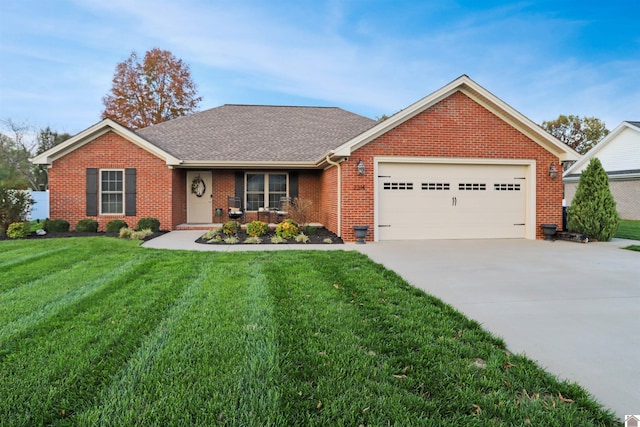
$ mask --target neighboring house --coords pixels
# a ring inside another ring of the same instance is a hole
[[[476,238],[542,238],[540,223],[562,224],[562,180],[549,170],[561,170],[560,161],[578,160],[579,155],[465,75],[383,121],[379,122],[336,108],[226,105],[135,131],[106,119],[31,160],[36,164],[49,164],[49,186],[51,197],[51,218],[64,218],[73,224],[85,217],[97,219],[102,229],[110,219],[121,218],[133,226],[140,217],[157,217],[163,229],[179,229],[227,221],[227,196],[238,196],[246,212],[245,221],[256,219],[260,209],[278,202],[282,196],[309,200],[312,204],[312,218],[347,241],[354,241],[353,225],[369,225],[368,240]]]
[[[609,178],[609,185],[616,202],[618,212],[623,219],[629,219],[640,220],[640,122],[624,121],[604,138],[582,158],[574,164],[564,173],[565,193],[566,202],[569,206],[575,194],[582,171],[587,167],[591,159],[595,157],[599,159]]]

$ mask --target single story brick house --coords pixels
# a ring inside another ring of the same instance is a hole
[[[611,132],[564,173],[563,180],[565,184],[565,196],[567,205],[570,205],[575,194],[582,171],[589,165],[590,160],[594,157],[599,159],[609,178],[609,186],[616,203],[617,209],[622,219],[640,220],[640,121],[624,121]]]
[[[541,223],[562,224],[562,196],[561,161],[577,160],[579,155],[464,74],[450,83],[385,120],[380,122],[337,108],[310,107],[226,105],[134,131],[106,119],[33,159],[32,163],[49,165],[50,217],[66,219],[73,225],[82,218],[96,218],[102,230],[109,220],[120,217],[133,226],[140,217],[157,217],[165,230],[227,221],[228,196],[239,196],[246,221],[255,220],[263,209],[274,206],[282,196],[311,201],[312,219],[348,241],[355,241],[353,226],[368,225],[368,240],[487,238],[542,238]]]

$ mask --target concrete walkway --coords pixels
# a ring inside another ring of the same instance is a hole
[[[142,246],[170,249],[234,251],[243,250],[358,250],[396,272],[415,286],[445,301],[481,324],[495,335],[503,338],[512,352],[525,354],[559,377],[578,382],[622,420],[625,414],[640,414],[640,253],[619,249],[640,242],[615,239],[609,243],[582,243],[520,240],[448,240],[383,242],[363,245],[204,245],[193,243],[202,232],[198,231],[172,232],[147,242]]]

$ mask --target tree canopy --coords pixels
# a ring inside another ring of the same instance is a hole
[[[176,58],[170,51],[154,48],[146,53],[141,63],[135,50],[124,62],[118,64],[112,81],[113,85],[110,93],[102,99],[105,109],[102,114],[102,118],[110,118],[133,129],[139,129],[189,114],[196,111],[201,98],[196,96],[196,86],[191,78],[189,66],[181,60]]]
[[[608,135],[609,131],[600,119],[593,117],[582,117],[571,115],[560,115],[557,119],[549,121],[544,121],[541,126],[549,133],[576,151],[581,154],[585,154],[603,138]]]
[[[12,189],[30,189],[39,190],[47,187],[48,181],[46,167],[39,165],[33,165],[29,162],[30,158],[47,150],[69,138],[70,134],[64,133],[60,134],[48,128],[38,130],[34,141],[33,136],[34,129],[25,123],[18,123],[10,119],[1,121],[6,133],[0,133],[0,185]]]

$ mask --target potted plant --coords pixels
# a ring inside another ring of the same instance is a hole
[[[359,244],[365,244],[365,240],[364,240],[367,234],[369,226],[357,225],[352,227],[353,228],[355,235],[357,239],[356,243]]]

